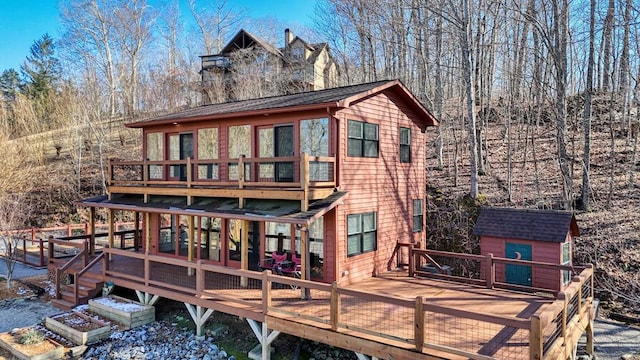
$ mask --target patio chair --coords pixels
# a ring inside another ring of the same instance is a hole
[[[279,267],[280,272],[284,275],[295,276],[293,277],[301,278],[301,259],[295,252],[292,255],[291,261],[284,261],[280,263],[280,269]]]
[[[287,253],[278,254],[276,251],[273,251],[270,258],[265,258],[259,262],[259,267],[262,271],[267,270],[271,270],[274,272],[278,273],[282,262],[285,262],[287,259]]]

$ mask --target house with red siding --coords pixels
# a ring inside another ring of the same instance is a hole
[[[90,209],[106,208],[110,218],[127,215],[141,222],[142,251],[150,254],[247,270],[261,270],[260,264],[277,254],[288,253],[288,260],[299,264],[297,275],[304,279],[347,284],[384,271],[397,241],[416,242],[424,239],[425,213],[425,130],[438,122],[399,80],[377,82],[310,92],[203,106],[128,124],[128,128],[141,129],[142,155],[140,161],[112,161],[110,166],[107,195],[79,202]]]
[[[473,234],[480,237],[480,246],[482,255],[492,254],[497,257],[561,265],[570,267],[573,263],[573,238],[580,235],[575,217],[572,213],[567,211],[520,209],[491,207],[483,207],[474,228]],[[548,268],[534,268],[520,264],[496,264],[496,281],[513,285],[537,288],[553,289],[559,291],[565,288],[571,281],[569,269],[563,270]]]

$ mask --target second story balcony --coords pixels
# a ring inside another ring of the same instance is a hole
[[[336,157],[326,157],[310,156],[303,153],[300,157],[238,158],[202,160],[195,159],[155,161],[110,161],[108,177],[109,194],[167,195],[193,197],[213,197],[299,200],[303,202],[325,198],[333,192],[336,186]]]

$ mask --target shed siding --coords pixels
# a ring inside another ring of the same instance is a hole
[[[510,243],[530,245],[532,250],[532,261],[561,264],[561,259],[562,243],[535,241],[517,239],[501,238],[486,236],[481,236],[481,254],[486,255],[490,253],[497,257],[505,257],[505,247],[507,242]],[[552,289],[559,291],[561,288],[561,272],[557,270],[532,268],[532,287],[538,287]],[[505,267],[501,264],[496,264],[496,281],[501,282],[505,282]]]
[[[424,152],[424,135],[409,117],[410,111],[392,94],[381,93],[371,97],[337,113],[339,138],[338,151],[341,171],[339,181],[340,188],[348,190],[349,194],[342,206],[338,207],[337,226],[337,260],[340,265],[338,281],[346,283],[369,277],[386,270],[386,265],[398,240],[405,241],[422,241],[425,232],[412,233],[412,199],[425,199]],[[377,212],[377,251],[348,257],[346,247],[346,225],[347,215],[372,211]],[[379,158],[347,157],[347,123],[349,119],[379,124]],[[411,128],[411,163],[399,163],[399,126]]]

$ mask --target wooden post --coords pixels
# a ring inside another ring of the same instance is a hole
[[[245,173],[244,168],[244,161],[245,155],[242,155],[238,160],[238,185],[239,189],[243,189],[244,185],[244,177]],[[243,197],[239,197],[239,208],[244,208],[245,200]]]
[[[190,215],[188,218],[188,232],[187,245],[188,247],[187,252],[188,262],[193,262],[194,258],[194,251],[193,253],[194,243],[195,231],[194,216]],[[193,268],[188,266],[188,275],[193,277]]]
[[[200,297],[205,287],[205,273],[203,269],[202,268],[202,260],[198,260],[196,264],[196,297]]]
[[[134,222],[135,220],[134,227],[134,247],[135,251],[138,251],[140,247],[140,221],[139,223],[140,214],[137,210],[135,213],[134,211]]]
[[[424,321],[425,321],[423,305],[423,296],[417,296],[415,300],[414,327],[414,335],[415,347],[416,351],[422,353],[424,342],[425,330],[424,325],[425,327]]]
[[[408,271],[409,277],[414,277],[415,275],[415,268],[416,270],[415,261],[414,250],[413,246],[409,246],[408,249]],[[398,253],[401,253],[401,248],[398,248],[398,241],[396,244],[396,248],[398,249]]]
[[[494,287],[496,274],[495,273],[495,266],[494,259],[493,261],[494,256],[492,253],[488,253],[486,259],[485,269],[486,273],[485,275],[486,277],[486,284],[487,288],[491,289]]]
[[[39,266],[43,266],[45,265],[44,256],[44,248],[43,241],[42,239],[38,239],[39,243]]]
[[[92,207],[89,208],[89,234],[91,234],[91,237],[89,239],[91,256],[95,255],[96,253],[96,208],[92,206]]]
[[[271,270],[264,270],[262,277],[262,283],[263,305],[263,315],[267,316],[268,311],[271,306],[271,289],[272,285],[270,277],[272,273]]]
[[[151,251],[151,214],[147,212],[145,214],[145,253],[150,255]]]
[[[111,159],[108,160],[107,173],[107,188],[109,188],[112,184],[112,179],[113,175],[112,163]],[[108,200],[110,200],[112,199],[112,195],[110,191],[106,191],[108,192]]]
[[[53,236],[51,235],[49,235],[48,240],[48,262],[50,263],[54,262],[52,261],[55,257],[54,248],[54,245],[52,241],[49,240],[53,240]]]
[[[109,248],[113,248],[114,244],[114,211],[111,207],[108,210],[108,244]],[[109,256],[109,260],[112,260],[112,256],[110,252]]]
[[[302,153],[300,164],[300,174],[301,188],[303,191],[303,197],[301,201],[301,211],[303,212],[308,210],[309,196],[309,157],[307,153]]]
[[[242,226],[241,231],[241,270],[248,270],[248,246],[249,226],[250,222],[247,220],[242,220],[241,222]],[[248,279],[245,277],[241,277],[241,287],[248,287]]]
[[[192,170],[192,165],[191,158],[187,157],[186,161],[187,171],[187,188],[191,188],[192,186],[192,175],[193,177]],[[192,197],[191,195],[187,195],[187,205],[191,205],[192,203]],[[186,193],[190,194],[190,191]]]
[[[593,325],[594,327],[593,319],[590,318],[587,325],[585,330],[586,332],[586,350],[589,354],[593,356],[595,351],[594,346],[594,334]]]
[[[330,307],[330,323],[332,331],[337,331],[339,325],[340,317],[340,310],[341,306],[340,295],[338,291],[338,284],[334,281],[332,284],[331,292]]]
[[[530,342],[530,360],[541,360],[543,355],[543,340],[541,320],[539,315],[535,314],[530,319],[531,324],[530,335],[529,344]]]

